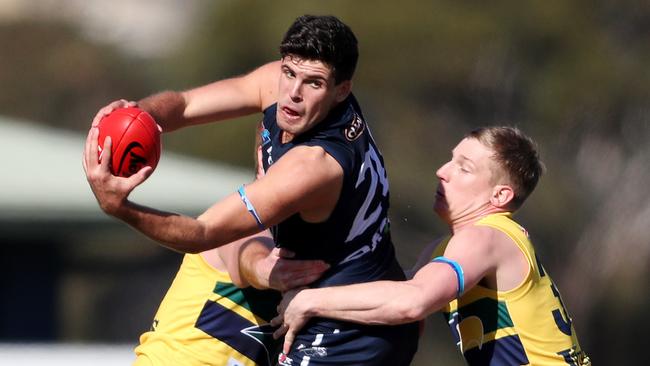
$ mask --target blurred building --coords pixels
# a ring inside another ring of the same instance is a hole
[[[182,256],[161,246],[101,212],[85,179],[81,161],[86,135],[60,130],[25,121],[19,121],[0,117],[0,162],[4,172],[0,181],[0,322],[0,341],[69,341],[136,342],[139,334],[148,328],[160,300],[170,283]],[[131,195],[136,202],[176,212],[192,215],[202,212],[214,202],[252,179],[252,172],[215,163],[197,160],[163,151],[163,155],[155,173]]]

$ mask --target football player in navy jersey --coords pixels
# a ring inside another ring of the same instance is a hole
[[[166,132],[193,125],[227,119],[259,112],[264,113],[261,151],[265,175],[213,205],[196,218],[158,210],[140,205],[128,199],[130,192],[147,178],[152,170],[148,167],[128,178],[112,177],[108,167],[109,155],[99,162],[97,155],[97,123],[102,115],[129,102],[117,101],[100,110],[93,123],[86,143],[83,163],[89,183],[102,209],[165,246],[181,252],[196,253],[219,247],[240,238],[271,228],[276,245],[294,252],[296,259],[320,259],[331,266],[313,286],[317,287],[357,283],[379,280],[404,280],[404,274],[396,259],[390,235],[388,218],[389,190],[383,159],[372,137],[359,105],[350,91],[358,57],[357,40],[350,28],[334,16],[306,16],[298,18],[289,28],[280,46],[281,60],[266,64],[243,76],[222,80],[183,92],[166,91],[141,100],[138,105],[152,114]],[[347,322],[314,319],[297,336],[290,351],[278,358],[279,365],[409,365],[417,347],[418,327],[413,323],[396,326],[370,327]],[[239,266],[243,272],[255,270],[251,256],[239,256]],[[105,141],[106,151],[110,151],[110,141]]]

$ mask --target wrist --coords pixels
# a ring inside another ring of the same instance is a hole
[[[322,306],[318,300],[319,299],[315,292],[318,290],[312,289],[305,289],[301,291],[296,295],[297,304],[299,304],[301,312],[308,317],[320,317],[325,315],[322,312]]]
[[[183,117],[186,106],[186,102],[182,93],[174,91],[165,91],[149,96],[137,102],[137,105],[142,109],[149,113],[159,125],[163,127],[163,132],[167,132],[175,130],[181,127],[181,121]]]
[[[101,209],[108,215],[118,219],[124,220],[128,212],[125,207],[124,202],[125,201],[113,199],[107,199],[99,202]]]

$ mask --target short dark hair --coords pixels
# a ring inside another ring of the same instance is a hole
[[[324,16],[304,15],[297,18],[287,31],[280,45],[280,52],[283,58],[287,56],[294,55],[305,59],[322,61],[332,67],[334,77],[337,84],[343,81],[352,79],[358,59],[358,51],[357,40],[351,29],[336,17],[332,16]]]
[[[536,144],[531,138],[515,127],[501,126],[494,127],[481,127],[470,132],[466,137],[476,139],[494,152],[493,159],[497,165],[505,175],[514,191],[514,198],[509,208],[514,211],[520,207],[535,188],[544,170],[544,166],[539,157]]]

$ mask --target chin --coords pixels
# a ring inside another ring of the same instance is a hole
[[[302,119],[297,119],[292,121],[288,121],[287,119],[282,116],[277,116],[276,119],[278,125],[282,130],[295,134],[302,131]]]
[[[433,210],[440,218],[444,220],[448,218],[450,215],[449,209],[446,204],[441,203],[437,201],[436,201],[433,206]]]

